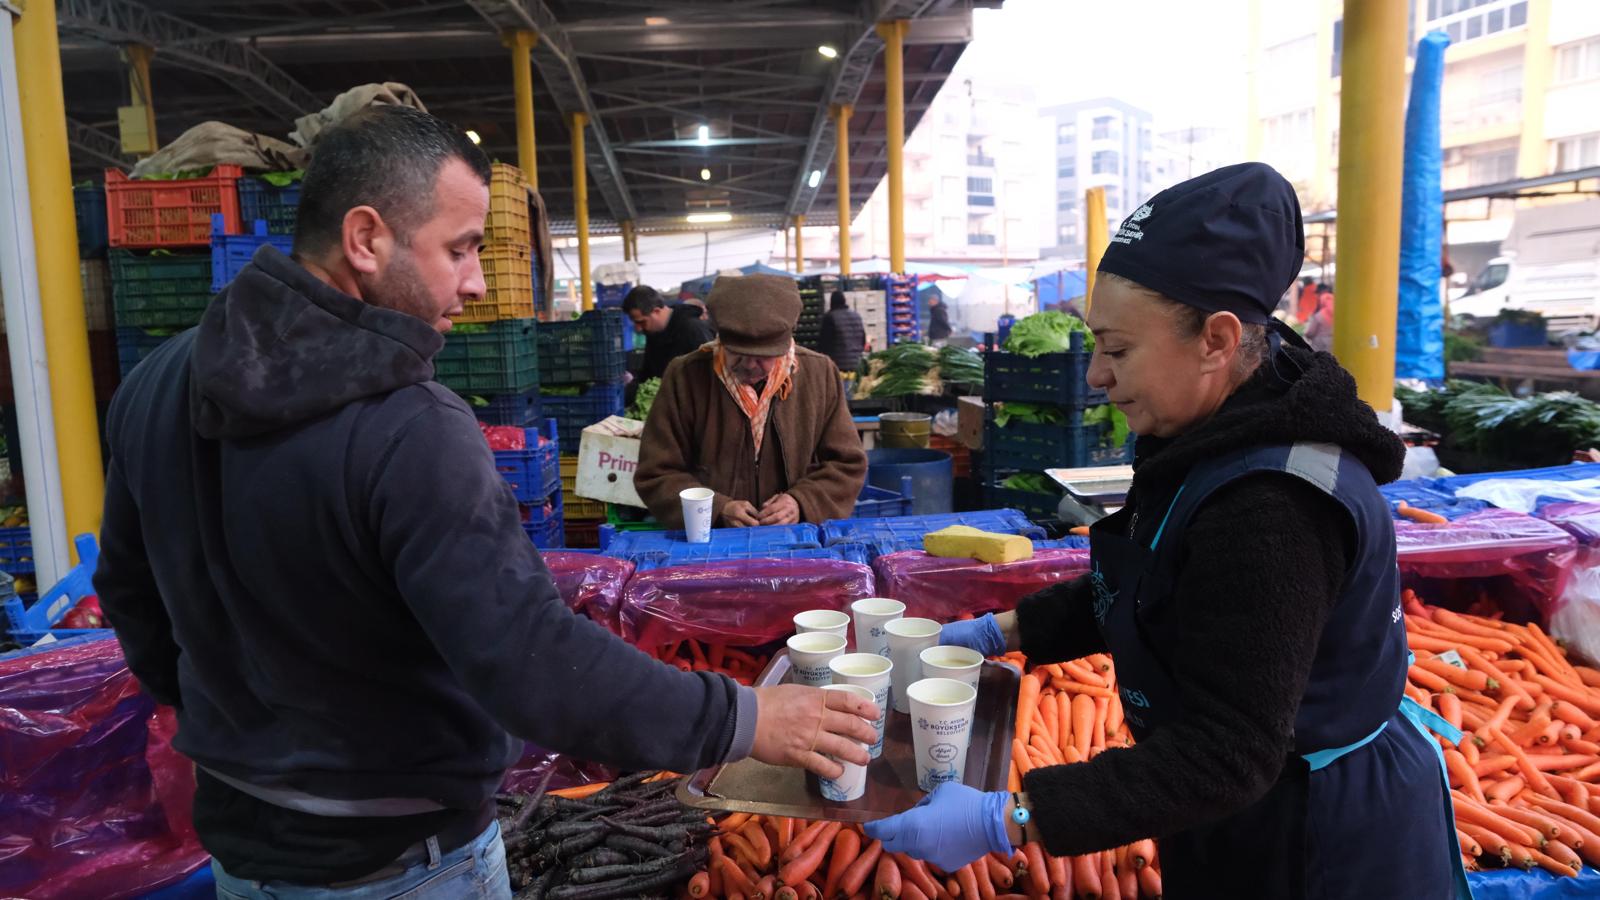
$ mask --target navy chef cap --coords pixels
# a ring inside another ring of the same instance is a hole
[[[1263,163],[1253,162],[1224,167],[1161,191],[1126,218],[1111,239],[1097,270],[1125,277],[1181,303],[1208,312],[1228,311],[1249,324],[1267,324],[1281,297],[1300,272],[1304,257],[1304,235],[1301,211],[1294,189],[1275,169]]]

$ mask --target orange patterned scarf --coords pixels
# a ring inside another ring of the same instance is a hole
[[[702,350],[712,352],[714,370],[736,404],[749,420],[757,461],[759,459],[771,405],[774,399],[787,399],[792,385],[791,376],[797,365],[795,346],[793,342],[779,364],[767,378],[764,390],[759,395],[752,386],[742,383],[727,364],[727,352],[718,340],[704,346]]]

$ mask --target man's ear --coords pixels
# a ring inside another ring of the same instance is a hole
[[[347,211],[342,222],[341,250],[350,267],[357,272],[368,275],[376,274],[381,259],[386,257],[388,249],[384,244],[390,239],[390,233],[379,213],[371,206],[358,206]]]

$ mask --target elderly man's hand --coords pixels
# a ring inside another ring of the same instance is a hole
[[[841,759],[861,765],[870,763],[868,747],[877,739],[873,723],[880,712],[874,704],[844,692],[793,685],[779,685],[755,689],[758,708],[755,742],[750,756],[767,764],[805,768],[823,778],[838,778],[842,772]]]
[[[751,527],[761,524],[756,509],[753,504],[747,501],[735,500],[729,502],[724,508],[722,515],[723,524],[727,527]]]
[[[782,493],[773,497],[766,502],[759,512],[759,525],[786,525],[795,524],[800,521],[800,510],[797,502],[790,494]]]

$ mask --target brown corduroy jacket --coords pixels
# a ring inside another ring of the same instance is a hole
[[[759,507],[768,497],[757,496],[757,464],[749,423],[713,370],[711,352],[699,352],[678,358],[669,365],[645,425],[634,486],[657,519],[672,528],[682,528],[681,490],[707,486],[714,491],[713,524],[721,527],[724,507],[733,500],[745,500]],[[812,523],[850,516],[866,478],[867,459],[851,416],[836,367],[828,357],[800,347],[788,399],[773,400],[763,454],[780,453],[788,492],[798,502],[802,521]]]

